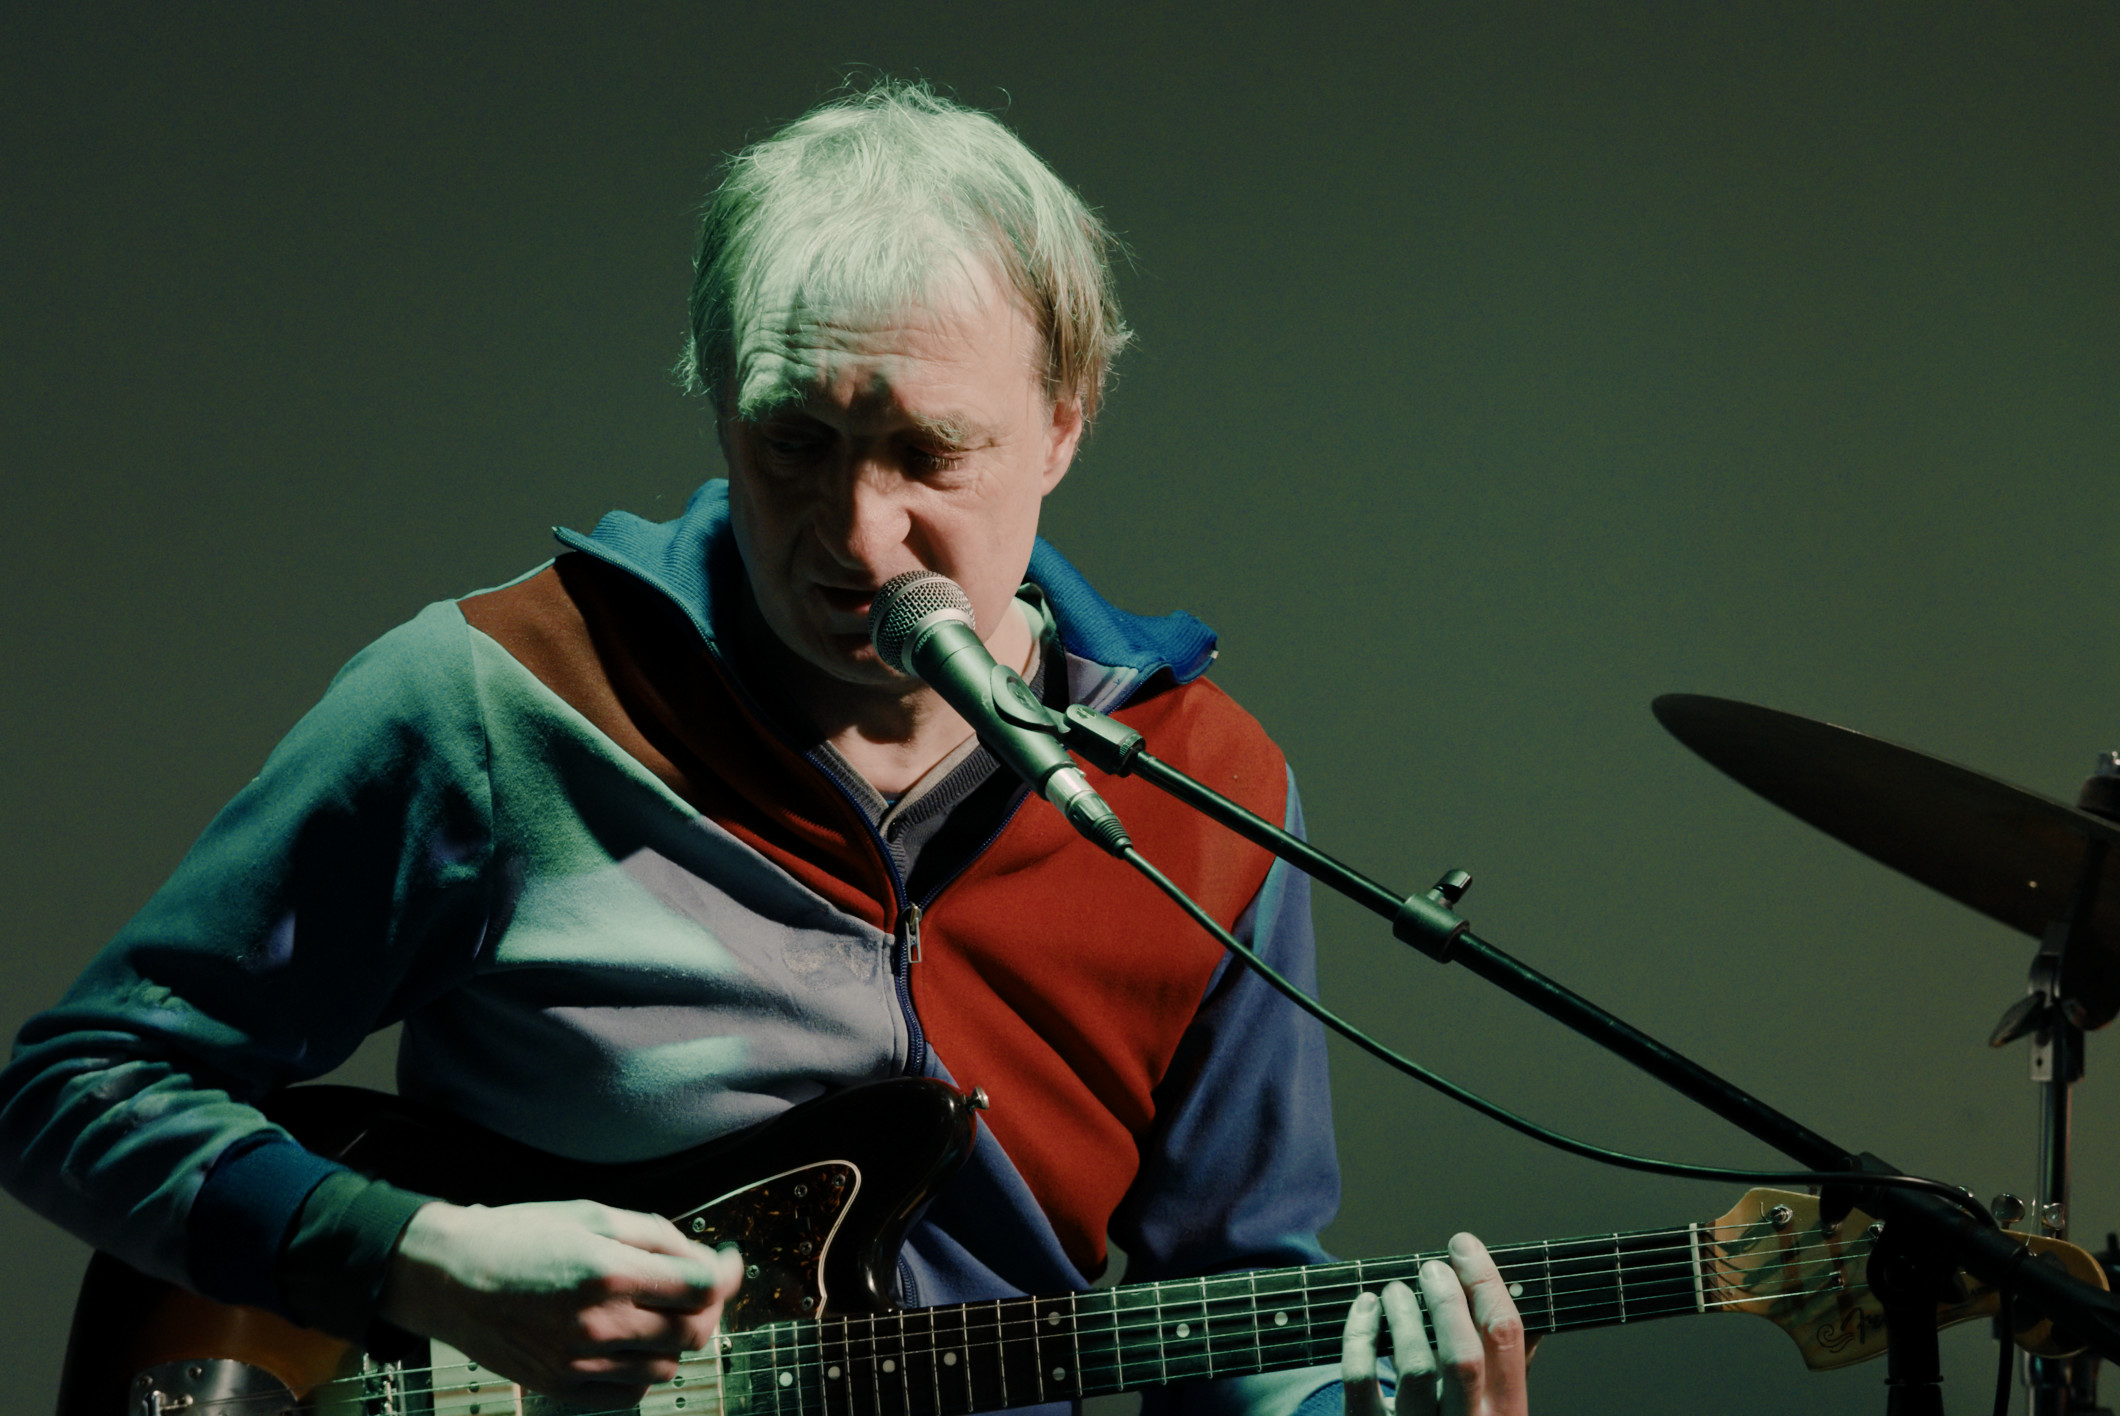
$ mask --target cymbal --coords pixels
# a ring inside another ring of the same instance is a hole
[[[2015,930],[2042,939],[2051,921],[2068,916],[2092,843],[2120,844],[2120,824],[1952,763],[1848,729],[1739,701],[1689,694],[1657,697],[1651,708],[1666,730],[1727,775],[1839,841]],[[2080,934],[2063,961],[2062,995],[2079,1026],[2097,1028],[2120,1012],[2120,850],[2106,849],[2099,863],[2099,887],[2086,940]]]

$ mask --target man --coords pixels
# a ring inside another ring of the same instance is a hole
[[[1142,729],[1159,753],[1265,815],[1301,822],[1284,762],[1255,722],[1204,681],[1213,636],[1187,616],[1143,620],[1107,605],[1035,532],[1042,498],[1064,477],[1126,332],[1111,296],[1106,233],[1078,199],[996,121],[890,84],[819,110],[735,158],[703,221],[686,376],[714,405],[730,475],[662,526],[615,513],[551,565],[510,585],[431,608],[360,655],[59,1007],[29,1023],[0,1089],[8,1185],[24,1200],[148,1272],[355,1339],[380,1317],[560,1397],[628,1404],[709,1338],[738,1268],[657,1218],[574,1201],[464,1208],[357,1175],[308,1153],[249,1107],[259,1094],[336,1066],[369,1031],[402,1019],[399,1089],[553,1153],[615,1163],[662,1156],[852,1083],[911,1072],[991,1096],[971,1160],[912,1230],[899,1269],[909,1305],[1086,1287],[1119,1237],[1136,1278],[1314,1261],[1338,1191],[1318,1030],[1006,775],[934,692],[879,662],[866,633],[875,591],[901,571],[938,571],[965,589],[987,648],[1055,706],[1084,701]],[[1522,1405],[1522,1336],[1504,1287],[1474,1240],[1423,1275],[1447,1379],[1438,1386],[1403,1287],[1355,1305],[1345,1366],[1352,1406],[1372,1416],[1378,1312],[1393,1321],[1413,1407],[1506,1411]],[[1127,779],[1101,784],[1146,854],[1288,974],[1313,976],[1306,890],[1299,875]],[[1209,1383],[1185,1400],[1283,1414],[1328,1384],[1329,1372]]]

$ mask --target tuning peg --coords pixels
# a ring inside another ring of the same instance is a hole
[[[2024,1200],[2012,1193],[2002,1193],[1994,1197],[1989,1204],[1989,1209],[1997,1221],[2006,1228],[2022,1220],[2027,1212],[2027,1207]]]

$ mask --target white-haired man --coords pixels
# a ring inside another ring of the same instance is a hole
[[[247,1103],[338,1063],[368,1031],[401,1018],[400,1090],[551,1153],[615,1163],[660,1157],[864,1080],[922,1074],[992,1098],[968,1163],[910,1231],[898,1269],[904,1301],[924,1306],[1088,1287],[1116,1236],[1137,1279],[1312,1262],[1338,1198],[1321,1037],[1310,1024],[1012,780],[933,691],[878,661],[866,628],[877,589],[902,571],[938,571],[965,589],[987,648],[1052,704],[1089,703],[1143,730],[1160,754],[1261,813],[1300,824],[1287,767],[1258,725],[1204,680],[1214,638],[1187,615],[1145,620],[1110,607],[1036,534],[1041,501],[1065,475],[1126,332],[1111,294],[1107,234],[1081,201],[999,123],[908,86],[884,85],[822,108],[734,158],[702,222],[685,377],[713,405],[729,470],[668,524],[614,514],[524,580],[427,610],[359,656],[63,1003],[27,1026],[0,1095],[11,1189],[143,1270],[353,1338],[382,1317],[555,1395],[630,1403],[707,1340],[738,1272],[655,1216],[570,1201],[459,1207],[352,1172],[306,1152]],[[1404,1403],[1500,1413],[1523,1405],[1522,1327],[1485,1251],[1465,1237],[1420,1276],[1438,1337],[1432,1353],[1403,1285],[1356,1302],[1343,1359],[1350,1409],[1374,1416],[1379,1313],[1395,1327]],[[1287,974],[1312,978],[1307,890],[1287,867],[1125,780],[1102,784],[1147,853]],[[1174,1398],[1214,1409],[1285,1412],[1341,1395],[1315,1371],[1205,1383]]]

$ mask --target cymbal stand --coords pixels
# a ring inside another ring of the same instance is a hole
[[[2026,998],[2007,1012],[1989,1041],[1996,1046],[2030,1034],[2030,1077],[2041,1089],[2035,1220],[2046,1234],[2057,1239],[2067,1238],[2072,1090],[2085,1071],[2084,1030],[2075,1023],[2063,993],[2063,972],[2070,945],[2085,936],[2096,904],[2106,843],[2089,841],[2068,916],[2050,923],[2031,967]],[[2075,1358],[2059,1359],[2024,1356],[2024,1380],[2030,1392],[2029,1416],[2110,1416],[2097,1402],[2098,1357],[2087,1352]]]

